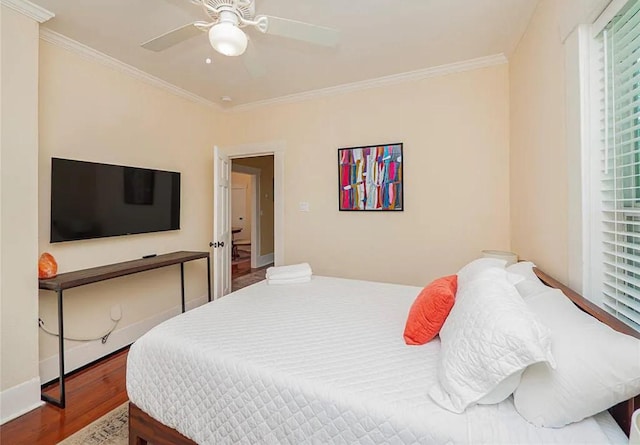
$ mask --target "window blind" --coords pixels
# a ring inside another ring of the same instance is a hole
[[[602,67],[600,83],[601,93],[601,149],[602,263],[603,276],[602,295],[605,309],[624,322],[640,331],[640,0],[630,0],[597,37]]]

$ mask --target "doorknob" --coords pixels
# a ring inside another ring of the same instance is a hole
[[[221,242],[211,242],[210,241],[209,246],[215,248],[220,247],[224,247],[224,243],[223,241]]]

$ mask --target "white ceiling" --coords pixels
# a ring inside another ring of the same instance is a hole
[[[234,101],[229,105],[240,105],[298,93],[423,69],[460,61],[498,54],[510,55],[524,32],[538,0],[256,0],[257,13],[293,19],[338,29],[341,34],[341,44],[336,48],[324,48],[275,36],[263,35],[250,28],[246,28],[256,56],[265,73],[257,78],[250,75],[240,58],[222,56],[211,48],[204,33],[159,53],[151,52],[140,47],[141,43],[187,23],[206,18],[201,8],[187,0],[105,0],[99,1],[31,0],[56,15],[43,26],[213,102],[221,103],[221,96],[230,96]],[[209,66],[204,62],[207,56],[213,60]]]

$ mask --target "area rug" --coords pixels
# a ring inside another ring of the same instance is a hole
[[[266,273],[266,269],[261,269],[241,276],[233,279],[232,282],[232,291],[238,290],[264,280]]]
[[[128,401],[117,408],[111,411],[59,443],[58,445],[128,445]]]

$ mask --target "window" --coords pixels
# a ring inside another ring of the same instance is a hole
[[[629,0],[596,37],[595,62],[597,66],[595,88],[597,96],[595,102],[598,113],[597,125],[599,142],[597,152],[599,156],[596,196],[600,206],[600,212],[591,213],[591,218],[601,218],[601,224],[592,224],[595,230],[601,232],[594,237],[598,240],[592,247],[599,256],[599,267],[592,269],[596,274],[593,281],[600,284],[601,304],[609,312],[636,329],[640,331],[640,0]]]

